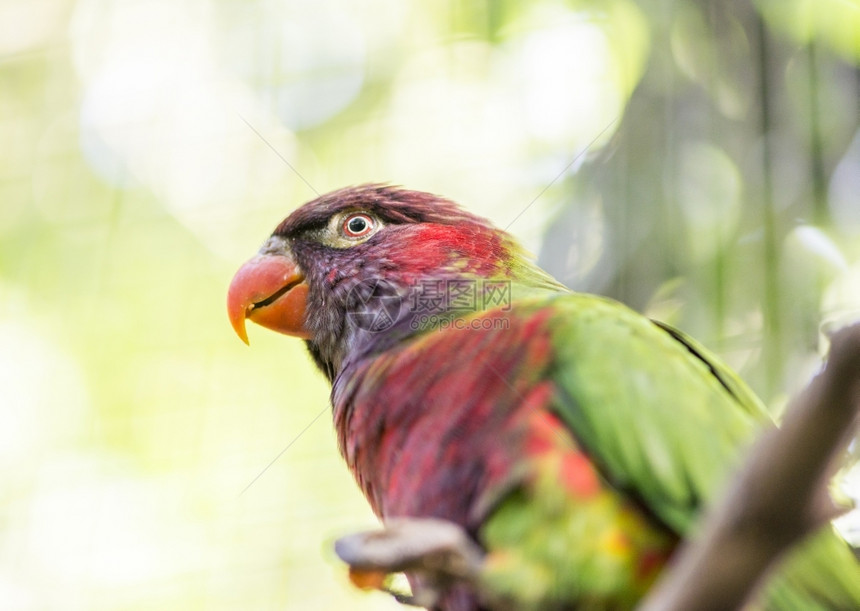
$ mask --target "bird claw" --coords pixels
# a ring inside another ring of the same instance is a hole
[[[432,606],[446,590],[458,582],[473,583],[480,572],[484,554],[462,527],[452,522],[433,518],[397,518],[386,521],[382,530],[366,531],[342,537],[335,542],[335,553],[350,566],[350,577],[354,584],[365,589],[376,589],[392,593],[400,602],[420,606]],[[413,576],[413,596],[393,592],[385,585],[390,574],[404,572]]]

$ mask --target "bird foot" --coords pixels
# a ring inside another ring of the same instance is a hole
[[[335,541],[335,550],[338,556],[350,566],[350,580],[360,588],[386,591],[396,597],[401,603],[427,607],[433,606],[445,592],[457,583],[473,583],[480,572],[483,560],[483,552],[462,527],[452,522],[431,518],[399,518],[388,520],[381,530],[367,531],[343,537]],[[388,587],[390,575],[403,572],[410,573],[413,593],[409,595],[395,592]]]

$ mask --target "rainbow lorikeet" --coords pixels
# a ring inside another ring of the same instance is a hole
[[[441,197],[383,185],[365,185],[326,194],[291,213],[234,277],[227,300],[232,327],[246,343],[245,319],[304,340],[314,360],[332,384],[331,402],[340,451],[375,513],[384,520],[396,517],[438,517],[461,525],[485,552],[482,601],[457,586],[436,603],[439,609],[616,609],[633,607],[650,586],[705,502],[713,498],[759,429],[773,424],[755,394],[721,361],[685,334],[646,318],[609,299],[570,291],[536,266],[511,236]],[[762,607],[776,609],[860,609],[860,567],[846,544],[830,527],[802,544],[781,566],[759,597]]]

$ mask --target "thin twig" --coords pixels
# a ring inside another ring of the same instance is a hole
[[[315,423],[322,415],[324,413],[330,409],[327,405],[274,457],[243,489],[238,496],[242,496],[279,458]]]

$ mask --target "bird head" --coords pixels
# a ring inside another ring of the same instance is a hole
[[[332,379],[347,356],[381,349],[420,330],[415,322],[418,315],[448,315],[447,283],[490,279],[509,280],[523,268],[519,248],[509,235],[443,197],[384,185],[367,185],[337,190],[303,205],[282,221],[253,258],[240,267],[228,290],[228,313],[234,330],[247,344],[246,319],[270,329],[304,339],[318,364]],[[427,298],[426,291],[435,292],[437,301]],[[543,282],[553,282],[543,275]]]

